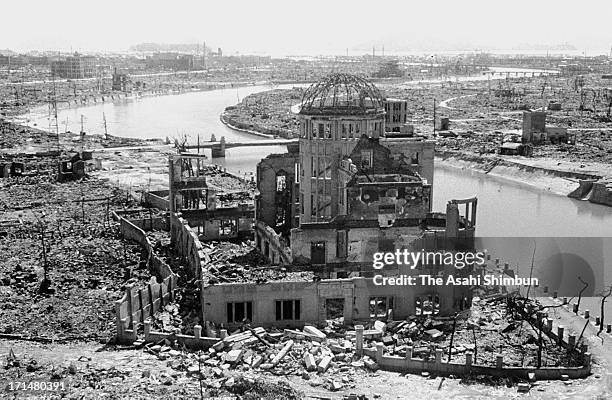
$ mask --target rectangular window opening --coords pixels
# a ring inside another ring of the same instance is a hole
[[[288,320],[301,320],[301,300],[275,300],[275,316],[277,321]]]
[[[227,323],[241,323],[246,320],[252,321],[252,302],[233,302],[227,303]]]

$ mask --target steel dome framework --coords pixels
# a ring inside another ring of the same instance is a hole
[[[334,73],[311,85],[304,93],[302,100],[300,114],[362,114],[383,111],[383,98],[377,87],[366,79],[355,75],[343,73]]]

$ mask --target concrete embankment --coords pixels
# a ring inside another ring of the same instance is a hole
[[[520,183],[525,184],[558,194],[605,205],[612,206],[612,180],[603,178],[599,175],[552,169],[527,165],[500,158],[494,155],[483,155],[471,154],[458,151],[436,151],[436,166],[466,169],[481,172],[485,174]]]
[[[579,180],[579,187],[575,190],[568,194],[568,196],[574,198],[582,200],[587,200],[594,203],[612,206],[612,179],[610,178],[597,180],[589,179]]]

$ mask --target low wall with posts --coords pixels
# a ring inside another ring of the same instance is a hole
[[[188,270],[191,277],[200,278],[203,270],[210,260],[206,253],[203,251],[203,247],[197,235],[188,224],[186,220],[182,218],[180,213],[175,213],[170,216],[171,220],[171,234],[172,242],[177,252],[185,261],[188,266]]]
[[[139,326],[165,306],[174,300],[174,293],[177,281],[177,276],[174,273],[158,283],[152,278],[150,283],[138,290],[132,285],[127,286],[123,297],[115,302],[117,341],[124,343],[130,343],[136,340]]]
[[[165,339],[174,340],[178,343],[190,349],[201,350],[207,349],[222,339],[219,338],[205,337],[201,336],[202,328],[199,324],[194,326],[194,336],[177,333],[169,333],[152,331],[150,321],[144,321],[144,338],[145,342],[157,343]]]
[[[366,355],[374,359],[380,368],[385,370],[418,374],[425,371],[433,374],[445,376],[452,375],[460,376],[475,375],[485,375],[501,377],[510,376],[529,379],[529,374],[533,374],[536,380],[560,380],[564,374],[572,379],[585,378],[591,374],[591,354],[586,352],[587,348],[583,345],[580,352],[575,347],[575,336],[568,336],[567,342],[563,338],[563,327],[557,327],[557,333],[553,332],[552,319],[547,319],[541,332],[545,333],[559,345],[574,353],[581,361],[582,366],[572,367],[520,367],[504,366],[504,358],[502,354],[497,355],[495,366],[473,364],[473,352],[465,352],[465,363],[448,362],[442,360],[444,349],[436,349],[435,360],[427,360],[419,358],[413,358],[413,346],[407,348],[405,357],[384,355],[384,345],[379,343],[375,348],[364,348],[364,327],[360,325],[356,326],[356,348],[357,354]]]
[[[178,277],[164,261],[155,255],[151,243],[143,230],[130,221],[113,213],[113,218],[119,221],[121,233],[124,239],[133,241],[141,245],[147,254],[147,269],[162,281],[159,284],[154,276],[146,286],[138,290],[132,285],[127,286],[123,297],[115,302],[116,324],[116,334],[118,342],[130,343],[136,340],[139,325],[144,323],[146,319],[155,315],[164,305],[168,304],[174,300],[174,293],[177,283]]]
[[[363,349],[363,353],[373,358],[381,369],[391,371],[411,373],[420,373],[424,371],[434,374],[444,376],[453,375],[457,376],[478,375],[485,375],[501,377],[511,376],[529,379],[529,374],[533,373],[536,380],[555,380],[562,379],[562,375],[566,375],[571,379],[584,378],[590,375],[590,367],[591,357],[590,353],[585,353],[585,365],[578,367],[517,367],[503,366],[503,355],[497,355],[496,367],[473,364],[473,353],[466,353],[466,363],[447,362],[442,360],[443,350],[437,348],[435,360],[426,360],[412,357],[412,347],[407,348],[406,357],[392,356],[387,356],[383,354],[384,345],[379,344],[376,349]]]

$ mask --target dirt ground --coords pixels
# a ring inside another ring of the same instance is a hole
[[[0,341],[0,359],[3,365],[0,371],[0,386],[4,389],[10,380],[37,380],[64,379],[69,388],[64,398],[92,399],[103,398],[117,399],[129,397],[137,399],[152,398],[200,398],[200,381],[187,371],[177,371],[171,359],[162,361],[141,349],[122,349],[91,343],[55,344],[51,345],[20,341]],[[464,384],[458,378],[426,377],[381,371],[373,372],[357,369],[352,377],[354,384],[338,392],[331,392],[322,387],[323,382],[333,376],[316,376],[307,381],[299,377],[286,377],[267,374],[263,379],[273,382],[286,382],[306,398],[341,399],[350,393],[366,394],[368,399],[449,399],[509,399],[514,398],[553,399],[607,399],[612,393],[612,383],[606,381],[605,371],[599,369],[588,379],[565,382],[553,381],[537,382],[528,394],[517,393],[516,387],[494,386],[479,384]],[[5,368],[7,357],[11,351],[26,365],[35,359],[37,364],[29,369],[22,367]],[[224,372],[225,376],[237,378],[242,374],[233,372]],[[205,376],[201,379],[206,383],[209,377]]]

